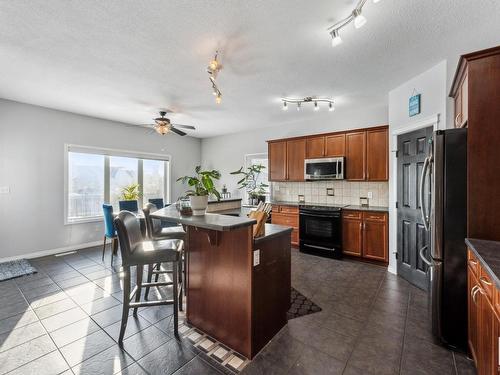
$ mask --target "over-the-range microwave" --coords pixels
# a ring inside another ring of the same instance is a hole
[[[336,157],[334,158],[325,158],[309,159],[305,159],[304,164],[304,175],[305,180],[313,181],[314,180],[340,180],[344,179],[345,169],[345,157]]]

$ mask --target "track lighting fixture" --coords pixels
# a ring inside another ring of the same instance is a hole
[[[327,31],[329,32],[332,39],[332,46],[334,47],[342,43],[342,40],[339,33],[341,29],[352,22],[353,22],[356,29],[363,27],[367,22],[366,18],[362,14],[362,10],[367,0],[359,0],[356,6],[353,10],[350,15],[338,22],[328,28]],[[377,3],[381,0],[373,0],[373,3]]]
[[[335,107],[334,109],[333,105],[331,101],[329,104],[329,111],[331,112],[335,110]]]
[[[212,85],[213,95],[215,96],[215,100],[216,104],[220,104],[222,100],[222,94],[218,87],[216,83],[216,78],[222,67],[218,60],[218,51],[216,51],[214,58],[209,64],[207,68],[207,72],[209,75],[209,79]]]
[[[328,103],[329,107],[329,111],[333,111],[333,105],[334,101],[332,98],[322,97],[318,97],[314,96],[314,97],[309,96],[304,98],[281,98],[283,105],[283,109],[285,112],[288,108],[288,103],[297,103],[297,111],[300,111],[302,107],[302,103],[314,103],[314,110],[317,111],[320,109],[320,103],[325,102],[323,103]]]
[[[355,9],[353,12],[354,22],[354,26],[358,29],[362,27],[366,24],[367,20],[366,19],[361,13],[361,9]]]
[[[342,43],[342,39],[341,38],[338,30],[334,29],[335,30],[332,30],[330,34],[332,38],[332,47],[334,47]]]

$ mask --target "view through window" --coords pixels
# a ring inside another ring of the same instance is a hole
[[[102,216],[102,203],[111,203],[115,211],[119,210],[119,202],[123,188],[132,184],[138,184],[140,188],[139,208],[150,199],[162,198],[167,204],[168,194],[168,157],[156,159],[139,155],[135,157],[127,152],[126,156],[118,152],[115,154],[108,150],[86,149],[82,147],[71,147],[67,149],[66,193],[66,223],[93,220]]]
[[[268,157],[267,153],[261,153],[257,154],[249,154],[245,156],[245,168],[249,167],[252,165],[262,165],[266,168],[261,172],[256,181],[256,185],[259,186],[262,182],[262,184],[269,185],[268,176]],[[266,201],[269,201],[270,195],[270,188],[269,186],[263,189],[265,190]],[[247,192],[245,192],[245,197],[247,201],[249,197]]]

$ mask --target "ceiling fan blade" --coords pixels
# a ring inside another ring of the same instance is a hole
[[[171,124],[179,128],[183,128],[192,130],[196,130],[197,129],[193,126],[189,125],[175,124]]]
[[[186,136],[184,135],[188,134],[172,126],[170,130],[175,133],[181,136]]]

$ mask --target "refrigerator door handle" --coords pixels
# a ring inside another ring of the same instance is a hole
[[[420,197],[420,209],[425,230],[429,232],[429,220],[428,215],[426,215],[424,194],[425,180],[430,163],[430,156],[425,159],[423,169],[421,174],[419,187]]]
[[[434,267],[433,266],[432,262],[431,262],[425,258],[424,253],[424,252],[428,247],[428,245],[426,245],[420,249],[419,254],[420,257],[425,264],[430,267]]]

